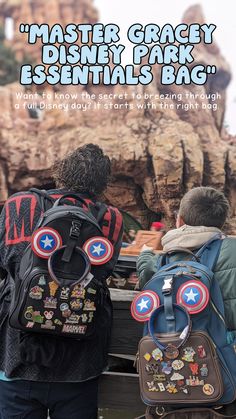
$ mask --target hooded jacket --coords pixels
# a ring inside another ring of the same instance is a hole
[[[236,334],[236,237],[226,237],[223,241],[218,259],[214,271],[216,280],[218,280],[221,290],[224,302],[225,310],[225,318],[228,329]],[[202,246],[216,234],[222,231],[215,227],[193,226],[183,225],[182,227],[169,231],[162,239],[163,250],[164,252],[177,247],[182,247],[194,251],[198,249]],[[150,249],[142,252],[137,261],[137,272],[139,277],[141,289],[149,281],[156,271],[157,260],[160,256],[155,254]],[[183,258],[183,254],[178,254],[173,257],[179,260]]]

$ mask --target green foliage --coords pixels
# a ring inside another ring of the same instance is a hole
[[[5,36],[4,31],[2,27],[0,27],[0,42],[2,42],[4,40]]]
[[[4,33],[2,28],[0,28],[0,85],[3,85],[14,82],[18,79],[19,71],[19,64],[16,59],[13,50],[5,45],[4,42]]]

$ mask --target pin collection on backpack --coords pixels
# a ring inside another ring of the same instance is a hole
[[[212,384],[208,383],[207,378],[208,376],[207,353],[204,347],[200,345],[195,348],[191,346],[184,347],[179,351],[175,346],[171,344],[168,351],[168,344],[165,352],[156,347],[151,353],[147,352],[143,355],[146,362],[145,367],[146,374],[150,377],[146,382],[147,390],[150,392],[167,392],[173,394],[181,392],[187,395],[191,393],[191,389],[197,386],[202,388],[202,392],[207,396],[212,396],[215,390]]]
[[[29,292],[30,305],[27,306],[23,315],[26,321],[27,319],[26,327],[32,329],[36,326],[48,330],[60,330],[65,333],[85,334],[88,326],[93,320],[96,309],[94,300],[97,293],[96,289],[91,287],[83,288],[80,284],[76,285],[72,288],[68,287],[59,287],[56,282],[52,281],[48,282],[43,274],[38,278],[38,283],[31,288]],[[37,307],[39,302],[42,309],[39,311]],[[47,295],[44,299],[44,292]]]

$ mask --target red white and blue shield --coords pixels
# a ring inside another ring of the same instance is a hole
[[[52,228],[48,227],[43,227],[38,229],[34,232],[32,236],[32,240],[31,244],[33,252],[38,256],[42,258],[49,258],[50,255],[56,250],[60,247],[62,246],[62,239],[60,235],[57,231]]]
[[[131,306],[131,314],[134,319],[140,322],[144,322],[148,320],[155,309],[159,307],[160,303],[159,297],[158,296],[155,292],[151,291],[144,291],[140,293],[133,299]]]
[[[177,303],[183,306],[187,309],[190,314],[196,314],[204,310],[207,305],[209,301],[209,292],[207,288],[204,284],[199,281],[192,280],[185,283],[181,285],[179,289],[176,297]]]
[[[92,265],[101,265],[106,263],[112,258],[114,250],[112,243],[106,238],[101,237],[97,236],[99,237],[94,237],[86,241],[84,245],[83,244],[83,249],[87,254],[89,258]]]

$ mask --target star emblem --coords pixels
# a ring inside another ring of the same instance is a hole
[[[194,293],[193,289],[191,288],[190,292],[189,293],[185,293],[185,294],[187,298],[187,302],[191,301],[196,302],[195,297],[198,296],[198,293]]]
[[[52,248],[53,247],[52,242],[54,242],[54,239],[50,239],[48,235],[45,236],[47,237],[43,240],[41,240],[41,243],[43,243],[44,250],[46,247]]]
[[[140,312],[141,311],[144,309],[148,309],[149,299],[145,300],[146,299],[142,298],[140,303],[136,305],[140,308]]]
[[[93,244],[93,248],[92,253],[94,253],[92,254],[97,253],[99,257],[103,251],[104,253],[104,250],[101,244],[96,245],[98,246],[94,245]]]

